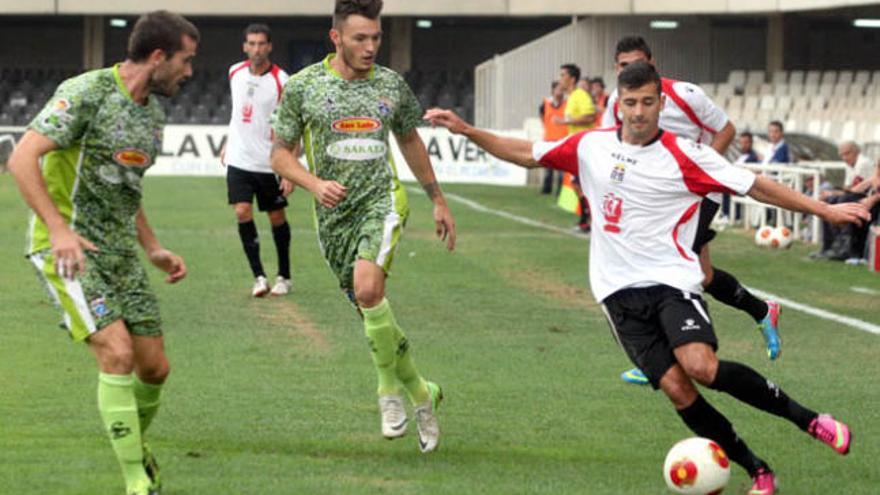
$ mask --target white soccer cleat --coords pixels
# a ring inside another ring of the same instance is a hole
[[[402,397],[395,395],[388,395],[379,398],[379,406],[381,414],[381,419],[382,435],[387,439],[391,440],[402,437],[406,434],[408,420],[404,406]]]
[[[270,288],[268,282],[265,276],[258,276],[255,281],[252,291],[252,297],[263,297],[270,292]]]
[[[428,389],[430,395],[429,399],[416,407],[415,412],[417,423],[419,446],[422,453],[429,453],[433,451],[438,447],[440,435],[439,423],[436,414],[439,405],[443,398],[443,394],[441,388],[433,382],[427,382]]]
[[[275,283],[270,292],[274,296],[280,296],[289,294],[292,290],[292,281],[281,276],[277,276]]]

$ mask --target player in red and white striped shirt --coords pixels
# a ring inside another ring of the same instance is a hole
[[[291,234],[284,210],[288,204],[286,198],[293,190],[293,184],[285,179],[279,179],[272,169],[270,163],[272,140],[271,116],[281,99],[282,90],[290,76],[269,59],[272,49],[270,28],[263,24],[251,24],[244,31],[243,51],[248,55],[247,60],[231,65],[228,74],[232,103],[228,139],[221,156],[221,162],[227,166],[228,203],[234,207],[238,223],[239,236],[255,280],[252,293],[255,298],[269,294],[281,296],[289,293],[292,288],[289,254]],[[255,196],[259,210],[266,212],[270,222],[278,259],[278,273],[271,290],[260,256],[260,244],[253,216],[253,202]]]
[[[694,382],[728,394],[756,408],[787,419],[844,455],[849,451],[849,427],[825,414],[821,415],[798,404],[774,384],[746,365],[717,359],[717,342],[705,302],[701,298],[703,274],[693,242],[697,233],[698,214],[704,195],[716,192],[747,194],[755,199],[789,209],[818,215],[833,223],[856,223],[871,218],[863,206],[823,204],[766,178],[733,166],[711,148],[659,129],[659,113],[664,103],[660,77],[651,65],[639,61],[619,74],[623,126],[578,133],[556,142],[537,142],[502,137],[468,125],[450,111],[431,109],[424,118],[468,138],[496,157],[526,167],[549,167],[578,175],[592,211],[596,212],[590,246],[590,283],[594,295],[604,308],[615,337],[632,361],[645,371],[653,387],[664,390],[685,423],[698,435],[719,442],[731,459],[746,469],[755,481],[750,494],[769,495],[775,492],[775,476],[766,463],[755,455],[737,435],[729,421],[700,395]]]
[[[722,194],[708,194],[701,205],[696,237],[694,241],[694,251],[699,254],[704,277],[703,288],[718,301],[746,312],[755,320],[764,338],[768,356],[771,360],[775,360],[781,352],[781,341],[778,335],[779,304],[774,301],[764,301],[754,296],[732,275],[712,265],[708,245],[716,234],[710,227],[722,200]],[[724,112],[696,84],[662,78],[662,92],[666,97],[666,102],[660,114],[659,128],[697,142],[709,144],[721,155],[725,153],[737,131]],[[655,64],[651,50],[643,38],[636,36],[629,36],[621,39],[616,46],[615,61],[618,74],[629,64],[639,61]],[[603,128],[621,124],[617,90],[609,98],[608,105],[611,110],[606,112],[603,118]],[[648,384],[647,380],[641,370],[633,369],[620,375],[625,381],[638,384]]]

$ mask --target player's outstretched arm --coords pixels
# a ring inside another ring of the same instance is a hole
[[[96,246],[76,233],[70,228],[52,200],[40,169],[39,161],[42,156],[59,147],[52,139],[29,129],[22,137],[9,159],[8,166],[25,201],[40,218],[47,227],[57,270],[62,277],[72,279],[85,271],[87,263],[82,249],[97,251]]]
[[[303,167],[299,160],[299,144],[292,144],[282,140],[276,134],[271,153],[271,165],[273,170],[283,178],[310,191],[324,207],[333,208],[343,200],[347,193],[347,188],[335,181],[325,181],[316,176]]]
[[[425,145],[416,129],[412,129],[409,133],[402,135],[395,135],[399,148],[412,172],[423,188],[434,205],[434,217],[437,237],[446,242],[448,250],[453,251],[456,240],[456,233],[455,222],[435,176]]]
[[[187,268],[183,258],[164,248],[162,246],[148,222],[142,206],[136,212],[136,228],[138,240],[151,263],[159,269],[168,274],[165,282],[175,284],[187,276]]]
[[[817,215],[830,223],[835,225],[849,223],[860,225],[864,221],[870,221],[871,217],[870,212],[861,203],[844,203],[832,205],[815,200],[799,192],[795,191],[764,176],[758,176],[748,194],[749,196],[761,202],[774,205],[788,210]]]
[[[533,159],[532,149],[533,143],[527,140],[499,136],[493,133],[473,127],[465,122],[452,111],[434,108],[427,111],[423,118],[435,126],[445,127],[455,134],[464,135],[480,147],[498,158],[528,168],[536,168],[542,166]]]
[[[736,129],[732,123],[729,120],[726,125],[714,135],[711,145],[711,147],[723,156],[726,152],[734,138],[736,134]]]

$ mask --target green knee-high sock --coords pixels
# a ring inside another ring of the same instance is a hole
[[[134,391],[140,423],[141,435],[148,429],[160,406],[161,393],[162,385],[149,384],[144,382],[136,376],[134,378]]]
[[[408,340],[396,321],[394,321],[395,335],[395,340],[397,343],[397,364],[396,371],[397,377],[403,385],[409,395],[411,402],[415,405],[421,404],[430,398],[426,382],[416,369],[410,348]]]
[[[387,300],[383,301],[373,308],[360,307],[364,317],[365,334],[371,348],[371,354],[378,377],[378,396],[396,394],[398,390],[396,371],[397,360],[394,322]]]
[[[98,407],[113,448],[120,464],[127,487],[142,485],[149,482],[143,467],[143,455],[141,441],[141,434],[132,375],[117,375],[100,373],[98,387]]]

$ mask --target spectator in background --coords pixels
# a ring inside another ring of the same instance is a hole
[[[560,67],[560,74],[559,81],[566,96],[566,108],[563,117],[554,119],[553,123],[568,126],[568,135],[593,128],[596,121],[595,117],[596,111],[592,99],[587,91],[577,85],[581,75],[580,67],[573,64],[566,64]]]
[[[573,64],[566,64],[560,67],[560,82],[567,94],[566,107],[563,119],[554,119],[554,123],[567,125],[569,135],[594,128],[596,123],[596,110],[591,97],[588,92],[578,85],[581,75],[580,67]],[[581,215],[577,227],[580,231],[585,233],[589,232],[589,207],[579,187],[575,186],[580,200]]]
[[[837,190],[823,191],[820,196],[822,200],[830,204],[835,204],[868,201],[864,204],[869,208],[876,208],[876,203],[870,190],[876,190],[880,182],[880,172],[872,161],[862,154],[858,145],[850,140],[841,144],[838,149],[839,155],[847,166],[843,189]],[[843,260],[851,264],[858,264],[862,261],[868,227],[853,226],[849,227],[834,226],[823,222],[822,245],[822,250],[811,255],[815,259]]]
[[[761,156],[753,149],[753,134],[747,131],[743,131],[738,137],[736,147],[740,154],[734,162],[737,166],[751,163],[761,163]],[[722,224],[728,222],[731,214],[730,201],[730,194],[724,194],[722,204],[722,213],[719,220]],[[738,207],[735,217],[739,217],[740,212]]]
[[[740,165],[748,163],[761,163],[761,157],[756,152],[753,147],[753,136],[750,132],[746,131],[740,134],[737,141],[737,150],[741,153],[734,163]]]
[[[863,195],[861,197],[849,199],[852,200],[860,200],[863,196],[871,187],[871,180],[874,173],[875,166],[873,161],[865,155],[861,153],[860,147],[853,141],[847,141],[840,144],[838,148],[838,152],[840,159],[844,162],[847,167],[845,174],[844,184],[842,189],[823,190],[820,195],[820,199],[825,200],[834,196],[845,196],[849,194]]]
[[[590,80],[590,93],[597,110],[596,115],[596,122],[602,122],[602,117],[607,107],[608,97],[609,97],[605,90],[606,87],[604,81],[601,77],[597,77]]]
[[[784,139],[784,129],[783,124],[779,121],[772,121],[768,126],[768,138],[772,145],[771,150],[764,159],[763,163],[767,164],[774,163],[778,163],[787,164],[792,162],[788,146]]]
[[[544,131],[544,141],[555,141],[564,138],[568,135],[568,130],[567,126],[556,123],[557,120],[564,119],[566,103],[564,90],[559,81],[553,81],[551,88],[551,97],[546,97],[539,108],[539,114],[542,120]],[[553,191],[554,182],[556,183],[556,190],[558,194],[562,173],[555,173],[553,169],[547,168],[545,174],[542,190],[542,194],[551,194]],[[554,181],[555,176],[559,178]]]

